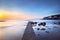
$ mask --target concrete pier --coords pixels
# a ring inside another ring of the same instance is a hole
[[[29,23],[28,21],[27,28],[25,30],[22,40],[36,40],[36,37],[32,27],[33,26],[30,21]]]

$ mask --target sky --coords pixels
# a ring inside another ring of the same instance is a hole
[[[1,12],[0,13],[1,15],[2,12],[6,12],[5,11],[11,14],[16,14],[23,15],[19,18],[23,17],[21,18],[29,18],[27,19],[32,18],[41,18],[49,15],[60,14],[60,0],[0,0],[0,12],[1,10],[3,11]]]

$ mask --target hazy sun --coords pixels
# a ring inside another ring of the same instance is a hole
[[[0,14],[0,18],[3,18],[3,14],[1,12]]]
[[[7,12],[3,10],[0,10],[0,20],[5,20],[8,16],[7,17]]]
[[[0,13],[0,20],[3,20],[4,19],[4,15],[1,11]]]

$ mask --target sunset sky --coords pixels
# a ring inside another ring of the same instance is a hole
[[[36,1],[30,0],[0,0],[0,20],[3,19],[1,20],[5,19],[3,20],[8,19],[26,19],[39,18],[43,18],[45,16],[57,14],[60,14],[60,0],[34,0]]]

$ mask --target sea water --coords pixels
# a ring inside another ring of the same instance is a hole
[[[38,22],[37,25],[32,27],[37,38],[42,39],[40,40],[45,39],[51,39],[60,37],[60,25],[56,24],[53,23],[60,22],[60,20],[31,20],[34,22]],[[39,22],[40,24],[41,22],[45,22],[46,24],[46,26],[45,26],[41,27],[43,26],[38,26]],[[47,30],[43,30],[39,29],[39,30],[36,28],[42,28],[40,27],[44,28],[43,27]]]
[[[2,23],[1,27],[0,28],[0,33],[1,35],[0,36],[1,40],[3,39],[4,40],[21,40],[23,36],[24,32],[26,28],[26,26],[28,22],[29,21],[19,20],[9,20],[7,21]]]

